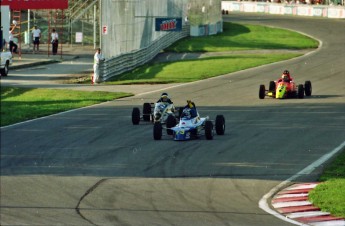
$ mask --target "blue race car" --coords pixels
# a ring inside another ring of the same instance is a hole
[[[183,112],[180,119],[179,123],[175,126],[170,128],[165,128],[163,129],[171,130],[173,138],[177,141],[181,141],[199,138],[200,136],[205,135],[207,140],[212,140],[214,135],[214,130],[217,135],[224,135],[225,129],[225,119],[223,115],[217,115],[214,126],[213,121],[209,120],[209,116],[202,118],[198,115],[195,117],[191,117]],[[160,140],[162,137],[163,127],[160,122],[155,122],[153,129],[153,135],[155,140]]]

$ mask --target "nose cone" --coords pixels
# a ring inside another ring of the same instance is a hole
[[[285,97],[286,91],[286,86],[283,84],[279,84],[276,91],[276,98],[279,99],[283,99]]]
[[[189,140],[190,138],[190,133],[187,129],[187,131],[182,129],[182,130],[179,131],[175,131],[174,136],[174,140],[178,141]]]

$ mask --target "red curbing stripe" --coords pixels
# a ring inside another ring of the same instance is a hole
[[[297,212],[315,211],[319,211],[321,209],[312,205],[304,205],[306,206],[302,206],[286,207],[276,209],[279,210],[277,211],[283,214]]]
[[[306,193],[310,193],[308,192],[314,189],[310,188],[307,188],[309,189],[302,189],[288,190],[284,190],[279,192],[278,195],[285,194],[293,194]]]
[[[272,203],[283,202],[299,201],[306,201],[308,200],[308,196],[304,196],[302,197],[292,197],[280,198],[276,198],[272,200]]]
[[[317,222],[326,221],[342,220],[345,218],[340,217],[336,217],[329,215],[325,215],[327,216],[319,216],[309,217],[305,217],[295,218],[295,220],[305,223]]]

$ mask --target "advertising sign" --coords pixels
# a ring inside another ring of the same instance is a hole
[[[16,10],[35,9],[67,9],[68,7],[68,0],[1,0],[1,5],[7,5],[9,6],[11,10]]]
[[[182,29],[182,18],[156,18],[155,22],[156,26],[155,27],[155,31],[181,31]]]
[[[83,41],[83,33],[81,32],[76,32],[76,37],[75,35],[76,39],[76,43],[82,43]]]

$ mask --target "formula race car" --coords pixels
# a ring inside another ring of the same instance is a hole
[[[305,81],[305,84],[300,84],[296,86],[293,80],[289,81],[285,81],[280,79],[276,81],[270,81],[269,85],[269,89],[267,91],[264,85],[260,85],[259,92],[259,98],[264,100],[265,96],[267,96],[278,99],[293,98],[297,98],[301,99],[304,98],[304,94],[307,96],[311,96],[312,92],[312,86],[310,81]]]
[[[138,125],[141,119],[145,121],[159,122],[162,124],[166,124],[167,127],[170,128],[176,125],[177,122],[179,117],[179,111],[176,110],[173,104],[166,103],[162,102],[157,102],[159,103],[144,103],[143,108],[143,114],[141,118],[140,113],[140,111],[138,107],[133,108],[132,115],[132,121],[133,125]],[[171,135],[172,134],[172,130],[167,132]]]
[[[204,134],[207,140],[212,140],[214,135],[214,131],[216,131],[217,135],[224,135],[225,129],[225,119],[223,115],[217,115],[214,126],[213,121],[209,120],[209,117],[200,118],[199,116],[191,118],[189,117],[184,117],[183,112],[179,122],[176,126],[170,128],[166,127],[167,131],[172,131],[167,135],[173,135],[174,140],[178,141],[182,141],[187,140],[198,138]],[[155,140],[159,140],[162,138],[163,126],[160,122],[155,122],[153,129],[153,136]]]

